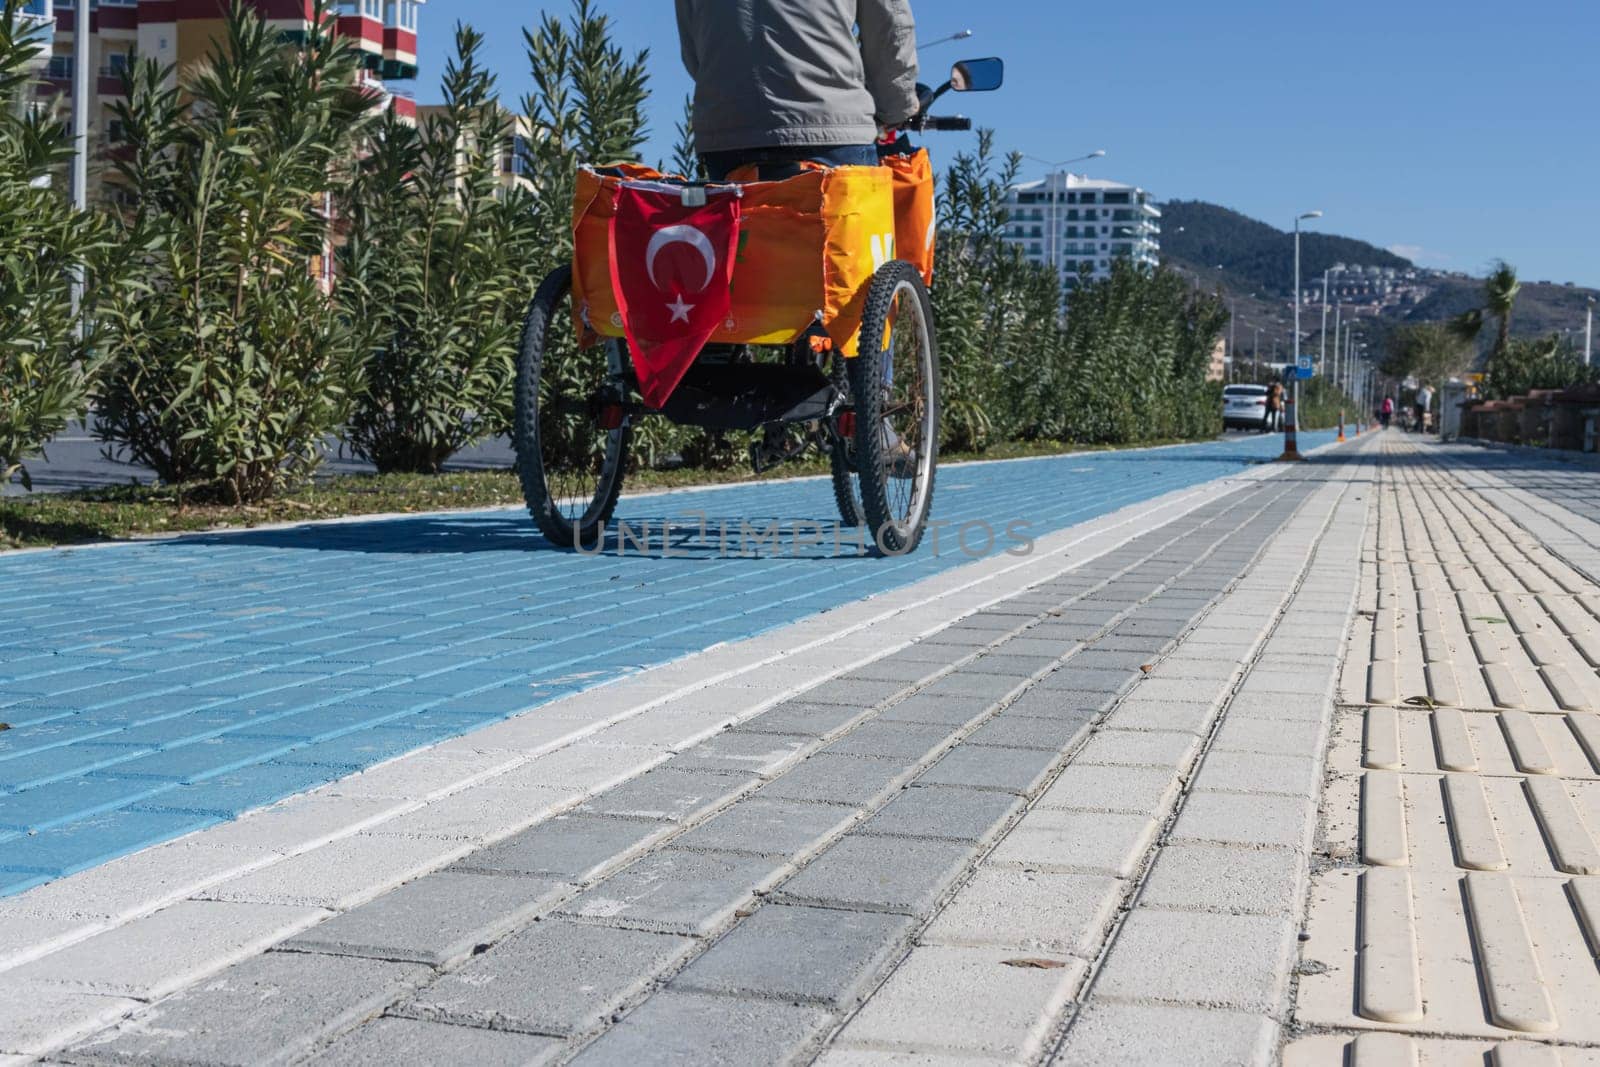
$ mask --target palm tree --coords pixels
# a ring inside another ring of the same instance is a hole
[[[1493,316],[1497,325],[1496,337],[1490,358],[1491,363],[1505,355],[1510,341],[1510,323],[1515,301],[1520,291],[1520,285],[1515,268],[1499,259],[1484,282],[1483,293],[1484,306],[1467,311],[1452,321],[1452,329],[1464,343],[1475,344],[1482,332],[1486,316]]]

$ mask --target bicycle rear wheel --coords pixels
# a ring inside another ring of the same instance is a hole
[[[921,277],[910,263],[894,259],[878,269],[869,285],[857,357],[846,360],[854,409],[853,457],[858,475],[861,508],[879,553],[899,556],[914,550],[923,535],[933,496],[939,435],[938,361],[930,301]]]
[[[615,385],[626,358],[619,341],[607,340],[598,346],[580,347],[574,338],[570,305],[571,268],[564,265],[547,276],[538,289],[525,320],[515,382],[513,436],[523,494],[533,520],[548,540],[563,548],[595,548],[600,544],[622,488],[631,430],[626,417],[621,414],[621,394]],[[608,428],[601,424],[608,409],[616,424]]]

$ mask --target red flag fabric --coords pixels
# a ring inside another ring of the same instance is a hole
[[[739,190],[624,182],[619,189],[616,210],[610,226],[610,277],[645,403],[657,409],[665,403],[710,336],[724,323],[730,309],[730,290],[740,222]]]

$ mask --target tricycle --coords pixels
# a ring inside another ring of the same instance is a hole
[[[929,115],[929,107],[945,93],[997,89],[1004,75],[1000,59],[960,61],[938,89],[919,86],[920,111],[879,144],[879,166],[802,166],[790,176],[764,181],[760,165],[734,171],[725,182],[694,181],[633,165],[584,166],[577,175],[573,209],[574,261],[551,272],[540,284],[525,319],[515,378],[514,439],[523,494],[539,531],[554,545],[591,551],[602,545],[628,469],[631,432],[640,420],[654,416],[716,432],[754,431],[749,457],[756,473],[818,449],[828,455],[839,518],[847,527],[867,527],[862,546],[881,556],[914,551],[927,524],[934,488],[939,435],[939,364],[930,297],[935,240],[934,179],[926,150],[910,143],[914,131],[971,129],[970,119]]]

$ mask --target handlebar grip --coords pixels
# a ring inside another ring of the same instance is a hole
[[[965,116],[928,116],[925,129],[937,131],[949,131],[953,132],[968,131],[972,130],[972,120]]]

